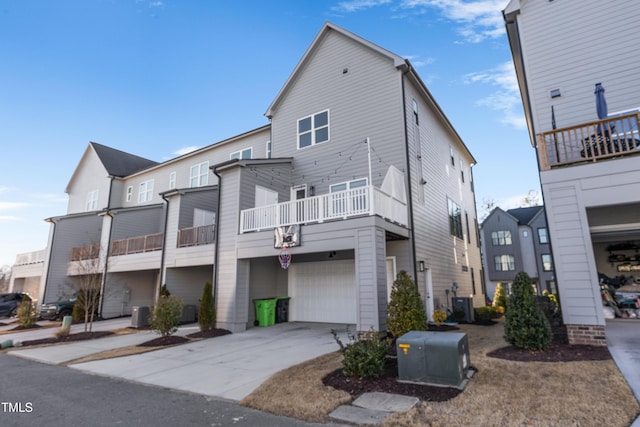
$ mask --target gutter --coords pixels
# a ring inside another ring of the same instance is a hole
[[[52,261],[51,263],[52,253],[53,249],[55,240],[57,220],[53,217],[45,219],[45,221],[50,223],[53,227],[51,238],[51,243],[48,254],[47,253],[48,259],[47,269],[44,287],[42,294],[42,301],[39,300],[40,304],[44,304],[45,296],[48,283],[50,277],[51,267]]]
[[[104,295],[106,284],[107,277],[108,273],[108,265],[110,253],[110,249],[112,240],[113,227],[114,225],[113,221],[114,217],[111,213],[111,207],[110,209],[113,183],[115,178],[114,176],[109,176],[110,180],[109,192],[107,206],[103,213],[111,218],[108,241],[106,250],[104,270],[102,276],[100,293],[99,298],[99,311],[98,315],[102,316],[104,300]]]
[[[169,201],[166,197],[166,193],[160,193],[161,198],[165,201],[165,215],[163,229],[163,244],[162,249],[160,269],[159,276],[159,280],[156,291],[156,302],[159,297],[162,287],[165,275],[164,269],[165,263],[166,254],[167,238],[168,218],[169,214]]]
[[[222,180],[221,176],[218,172],[218,167],[222,165],[213,165],[211,169],[213,173],[218,179],[217,211],[217,216],[214,228],[215,232],[215,245],[214,243],[215,250],[213,270],[213,295],[215,312],[218,313],[218,285],[219,267],[218,269],[219,261],[219,243],[220,239],[219,226],[221,218],[220,211],[221,202]],[[226,162],[223,165],[230,163]],[[216,317],[216,324],[217,322],[217,315]]]

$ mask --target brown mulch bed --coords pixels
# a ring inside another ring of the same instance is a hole
[[[397,358],[394,357],[396,345],[390,348],[390,355],[387,359],[383,375],[378,378],[364,378],[344,377],[341,368],[327,375],[323,380],[324,385],[345,391],[355,398],[366,392],[377,391],[416,397],[423,401],[441,402],[446,401],[460,394],[462,390],[450,387],[440,387],[409,383],[398,382]],[[569,345],[565,327],[553,327],[553,338],[551,346],[545,351],[529,351],[509,345],[490,352],[486,356],[521,362],[562,362],[608,360],[611,356],[606,346]],[[451,331],[459,328],[452,325],[442,325],[438,328],[430,326],[429,330]],[[492,321],[478,324],[490,326],[498,322]],[[470,370],[476,370],[472,366]]]
[[[210,330],[197,332],[189,334],[185,336],[179,336],[173,335],[165,337],[159,337],[137,345],[140,347],[146,347],[167,346],[186,343],[194,339],[201,339],[212,338],[229,334],[232,332],[224,329],[212,329]]]
[[[54,337],[32,340],[22,342],[22,347],[26,346],[46,344],[50,344],[79,341],[94,339],[105,337],[113,334],[113,331],[98,331],[96,332],[84,332],[72,334],[62,337],[58,338]]]

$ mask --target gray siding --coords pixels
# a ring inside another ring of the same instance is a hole
[[[164,214],[164,205],[156,205],[141,209],[122,210],[113,215],[112,236],[112,241],[159,233],[163,232]]]
[[[189,192],[181,196],[179,219],[179,229],[193,227],[193,215],[196,208],[210,211],[217,212],[217,187],[205,189],[207,190],[193,192]]]

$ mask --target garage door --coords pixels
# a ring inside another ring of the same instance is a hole
[[[288,271],[290,303],[290,320],[298,321],[356,324],[356,311],[355,267],[353,259],[327,262],[292,263]]]

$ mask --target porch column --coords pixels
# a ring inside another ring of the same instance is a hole
[[[371,328],[378,332],[386,330],[386,308],[387,304],[386,291],[386,249],[385,230],[375,227],[370,227],[357,230],[355,236],[356,286],[357,314],[357,332],[369,332]]]

